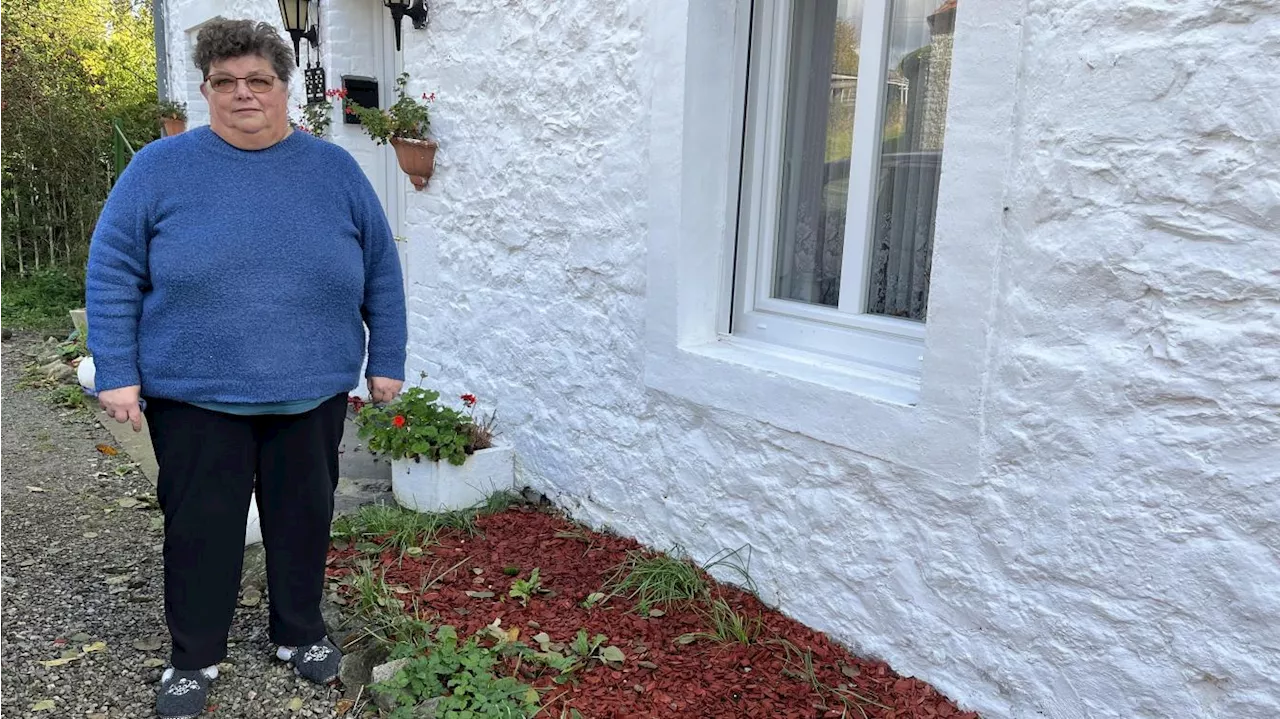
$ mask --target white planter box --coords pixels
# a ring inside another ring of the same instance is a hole
[[[464,509],[475,506],[497,491],[513,489],[514,483],[514,451],[512,447],[501,446],[481,450],[468,457],[463,465],[454,465],[444,462],[392,460],[392,488],[395,499],[401,506],[420,512],[431,512]]]

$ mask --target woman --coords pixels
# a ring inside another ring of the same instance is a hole
[[[200,89],[210,108],[210,125],[144,146],[113,188],[93,235],[87,279],[88,316],[100,403],[113,418],[138,430],[145,410],[159,465],[158,496],[165,519],[164,561],[166,617],[173,644],[171,666],[163,674],[156,708],[163,719],[200,715],[218,664],[226,655],[227,635],[237,600],[248,504],[256,491],[267,560],[271,639],[300,675],[319,683],[333,681],[341,655],[326,637],[320,607],[347,393],[358,384],[368,326],[366,376],[373,401],[390,401],[402,386],[407,331],[402,281],[393,237],[378,199],[357,163],[340,147],[291,130],[287,113],[292,53],[272,27],[264,23],[216,18],[199,32],[194,58],[205,79]]]

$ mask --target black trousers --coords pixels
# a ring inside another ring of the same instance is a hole
[[[227,655],[227,638],[238,598],[250,493],[256,493],[266,557],[270,609],[269,632],[272,642],[293,647],[316,642],[326,634],[320,609],[338,470],[338,448],[341,440],[346,407],[346,394],[333,397],[312,411],[296,415],[239,416],[215,412],[172,400],[147,398],[146,415],[159,466],[158,500],[164,515],[164,547],[165,613],[173,644],[172,665],[178,669],[198,669],[220,662]]]

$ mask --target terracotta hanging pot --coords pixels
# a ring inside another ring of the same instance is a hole
[[[165,132],[165,136],[171,136],[182,133],[186,130],[187,123],[185,119],[170,117],[165,117],[161,119]]]
[[[426,185],[434,171],[434,160],[438,145],[435,141],[393,137],[389,140],[395,150],[400,167],[407,175],[417,190],[422,190]]]

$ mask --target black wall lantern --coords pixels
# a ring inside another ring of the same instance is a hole
[[[429,13],[424,0],[384,0],[384,4],[390,11],[394,27],[396,50],[401,50],[401,25],[403,18],[407,16],[411,19],[415,29],[424,29],[427,25]]]
[[[319,42],[318,27],[310,23],[310,0],[279,0],[279,7],[284,27],[288,32],[292,39],[295,51],[295,64],[300,67],[300,41],[305,38],[315,47]]]

